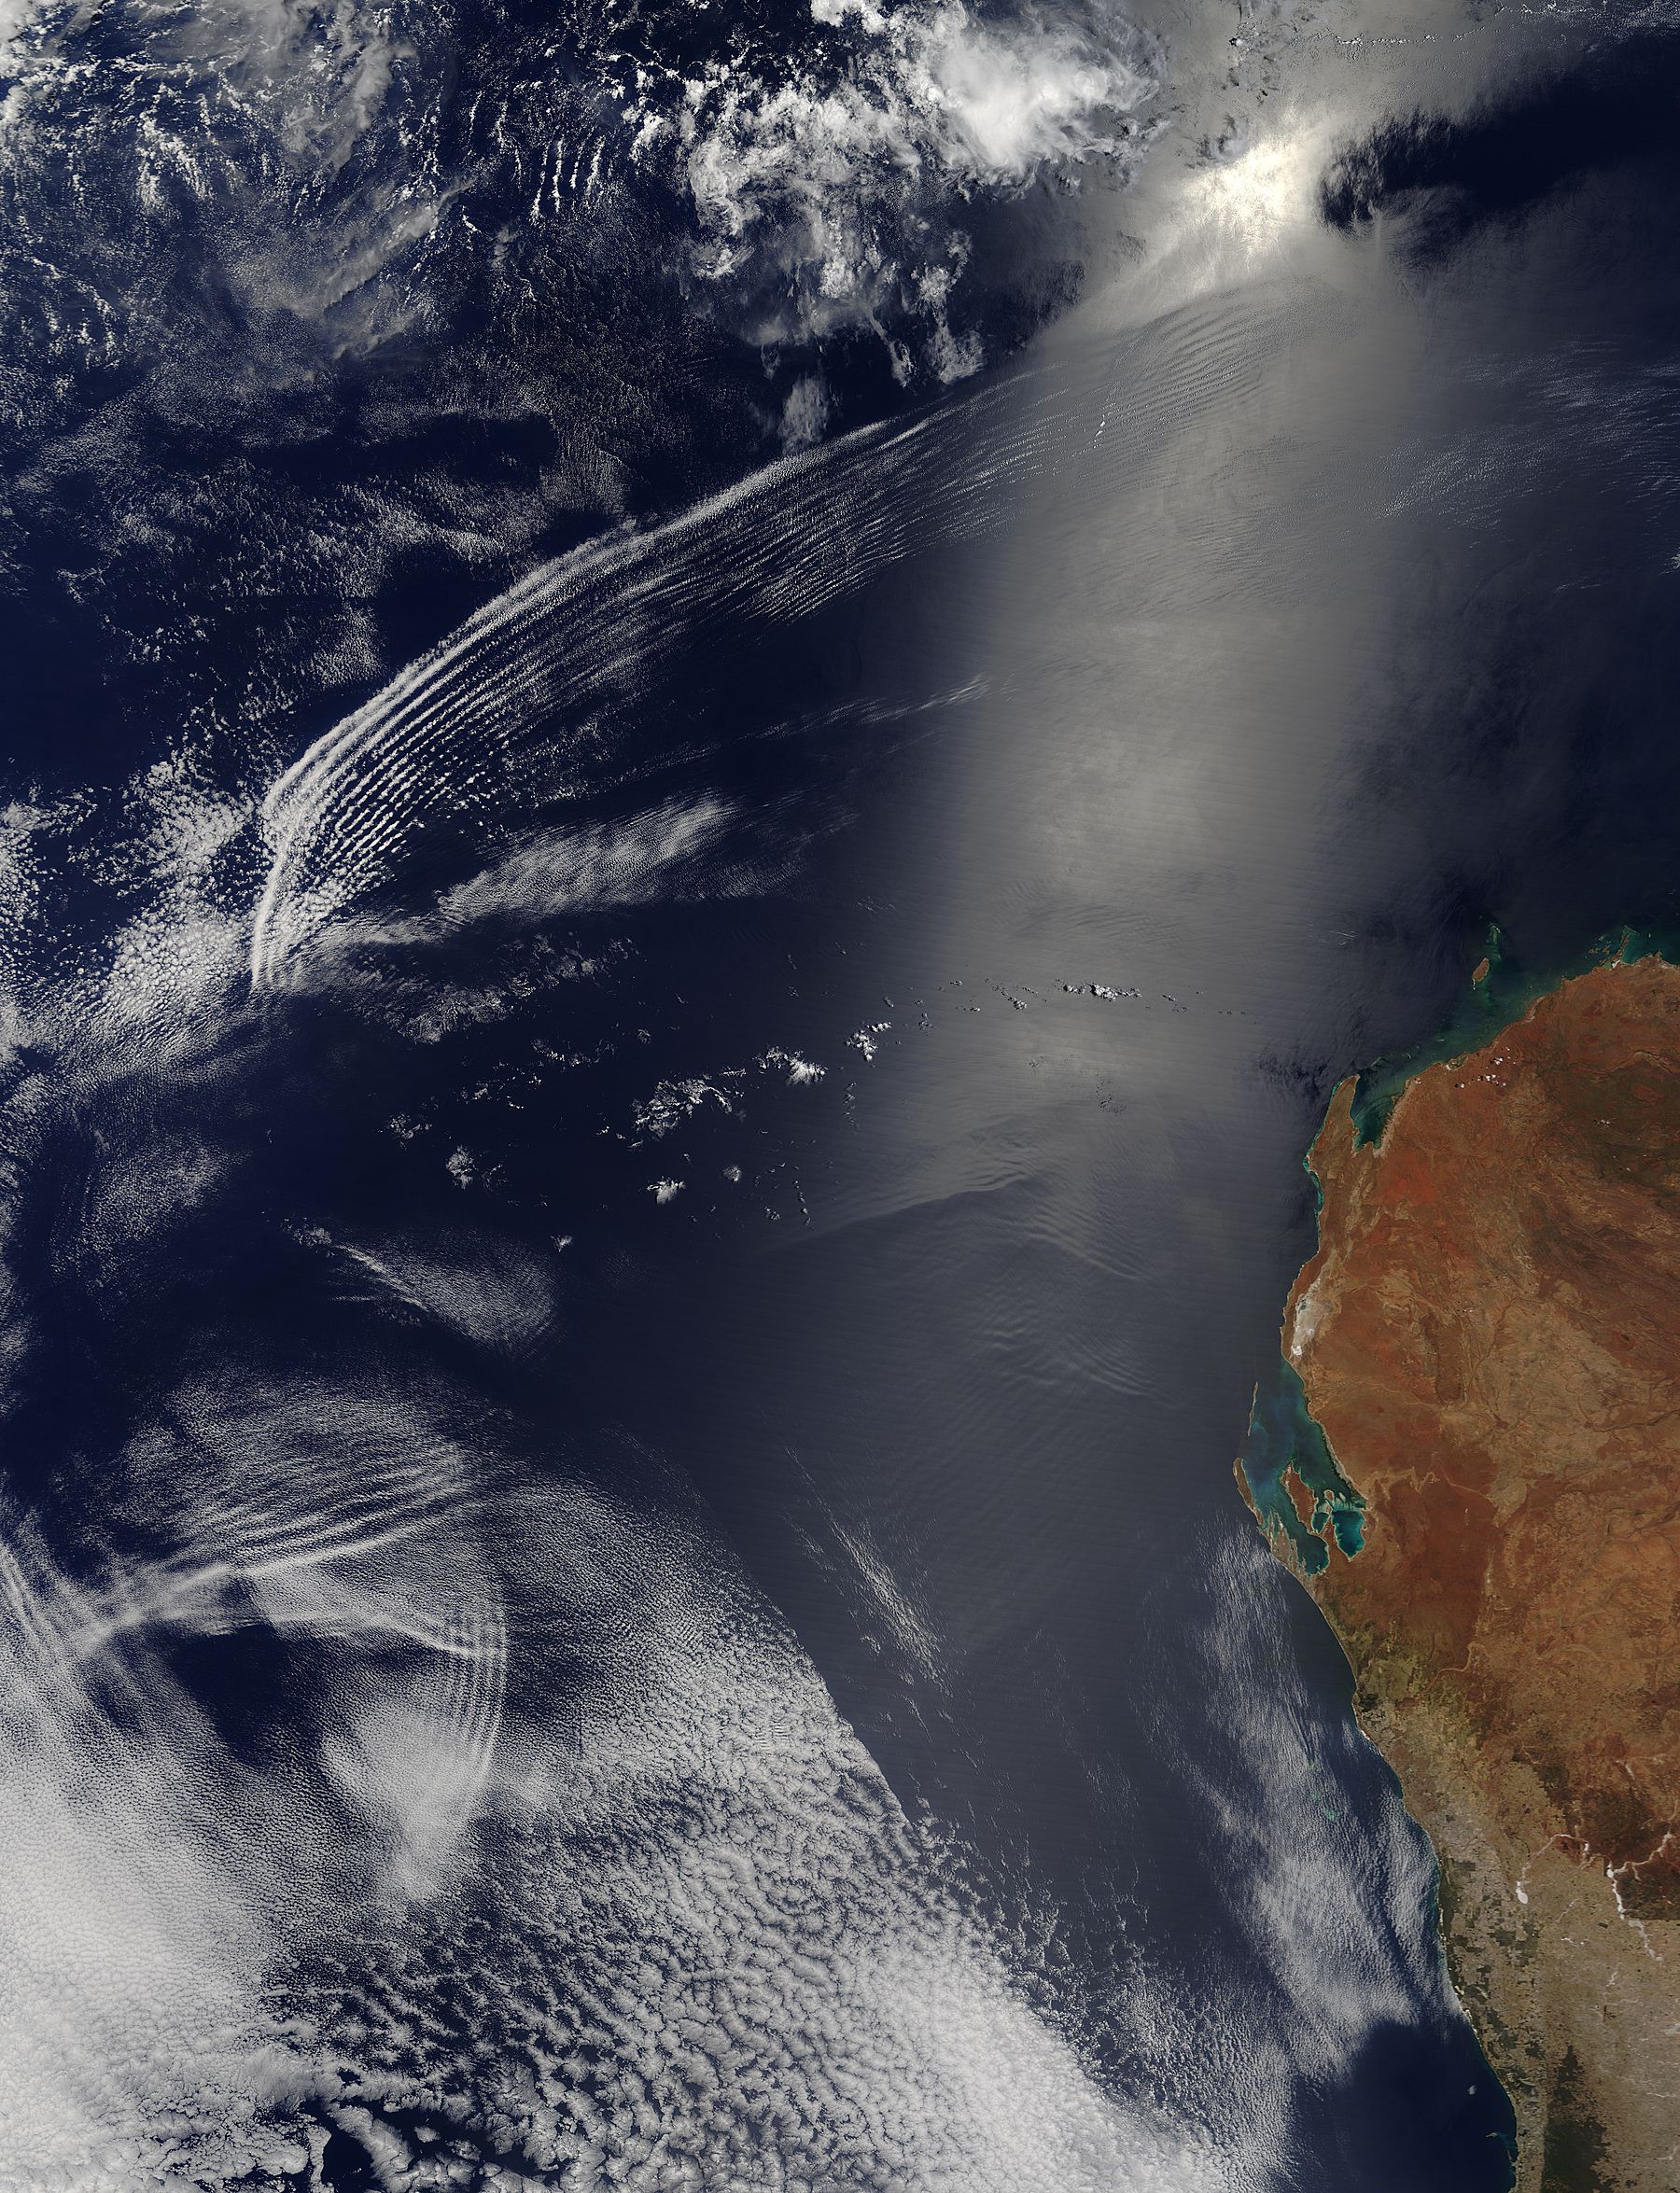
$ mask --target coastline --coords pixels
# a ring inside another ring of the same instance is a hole
[[[1625,931],[1548,983],[1504,966],[1491,948],[1463,1008],[1433,1041],[1338,1085],[1307,1161],[1319,1193],[1319,1241],[1286,1299],[1279,1370],[1258,1386],[1237,1480],[1273,1551],[1314,1596],[1350,1662],[1357,1722],[1391,1767],[1437,1859],[1437,1921],[1448,1972],[1517,2118],[1516,2193],[1662,2193],[1675,2182],[1663,2097],[1680,2087],[1680,1897],[1669,1893],[1669,1835],[1680,1798],[1667,1784],[1669,1690],[1680,1698],[1680,1651],[1639,1612],[1648,1570],[1680,1555],[1664,1416],[1667,1373],[1648,1296],[1680,1253],[1680,1205],[1669,1201],[1667,1088],[1680,1078],[1680,978],[1659,941]]]

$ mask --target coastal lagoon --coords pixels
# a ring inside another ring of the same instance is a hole
[[[889,295],[876,257],[822,289],[808,196],[740,198],[787,172],[696,58],[679,221],[651,182],[522,136],[523,45],[427,19],[283,139],[320,231],[211,192],[157,263],[200,269],[162,365],[19,363],[7,635],[20,668],[7,815],[7,1629],[1,2185],[510,2186],[1354,2193],[1505,2187],[1513,2121],[1442,1964],[1433,1852],[1351,1713],[1351,1672],[1308,1594],[1274,1561],[1233,1476],[1316,1221],[1305,1156],[1337,1083],[1448,1025],[1496,927],[1515,965],[1561,968],[1605,930],[1673,925],[1675,478],[1668,151],[1637,127],[1671,46],[1422,11],[1381,34],[1351,19],[1026,28],[1021,53],[836,8],[810,35],[862,41],[846,82],[905,84],[917,154],[810,172],[938,175],[988,303],[968,328],[930,206],[867,200],[932,260]],[[67,266],[39,41],[17,169]],[[1014,55],[1061,123],[1029,160],[980,96]],[[434,126],[415,55],[435,34],[501,119]],[[396,221],[379,178],[455,175],[427,223]],[[217,153],[268,189],[262,100]],[[649,63],[633,144],[663,142]],[[152,295],[113,244],[106,288]]]

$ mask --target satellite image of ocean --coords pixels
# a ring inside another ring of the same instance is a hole
[[[1680,11],[1617,0],[0,0],[0,2193],[1680,2193]]]

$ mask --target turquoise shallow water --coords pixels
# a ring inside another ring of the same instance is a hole
[[[1281,1542],[1286,1557],[1307,1576],[1320,1574],[1328,1564],[1331,1542],[1350,1559],[1358,1555],[1364,1544],[1365,1500],[1342,1473],[1322,1430],[1309,1412],[1300,1376],[1286,1361],[1281,1361],[1273,1373],[1257,1387],[1239,1467],[1259,1519],[1269,1539]],[[1288,1482],[1292,1477],[1313,1497],[1305,1521]]]
[[[1426,1037],[1360,1069],[1351,1104],[1356,1140],[1361,1147],[1379,1141],[1399,1095],[1410,1081],[1435,1064],[1455,1059],[1482,1048],[1560,983],[1614,959],[1631,961],[1653,955],[1673,962],[1680,957],[1680,935],[1670,926],[1617,927],[1553,960],[1529,961],[1516,954],[1497,923],[1489,927],[1482,958],[1442,1023]]]
[[[241,957],[266,855],[255,794],[403,661],[609,509],[674,509],[738,470],[736,439],[530,518],[554,430],[481,437],[486,502],[444,496],[426,560],[313,558],[211,618],[190,567],[210,533],[280,538],[269,490],[105,566],[99,617],[11,619],[39,720],[16,755],[5,928],[28,1038],[6,1052],[7,1272],[23,1306],[7,1404],[16,1708],[39,1725],[0,1761],[41,1821],[77,1773],[106,1808],[8,1878],[59,1884],[50,1914],[4,1904],[0,1950],[74,2010],[65,2046],[151,2094],[118,2045],[157,2012],[214,2141],[226,2010],[291,2019],[270,2177],[357,2187],[430,2151],[461,2181],[648,2182],[1209,2193],[1491,2193],[1510,2122],[1439,1966],[1431,1855],[1350,1714],[1347,1664],[1232,1488],[1234,1451],[1260,1516],[1300,1571],[1360,1553],[1367,1519],[1277,1356],[1279,1310],[1313,1237],[1302,1158],[1335,1086],[1363,1070],[1365,1123],[1420,1061],[1487,1033],[1609,922],[1676,915],[1674,235],[1660,178],[1617,172],[1547,209],[1514,253],[1500,221],[1444,255],[1424,220],[1328,230],[1309,206],[1287,251],[1211,252],[1174,310],[1065,333],[1077,437],[962,383],[904,445],[939,466],[802,468],[819,503],[737,504],[708,561],[639,562],[617,538],[535,629],[499,613],[493,680],[415,672],[371,719],[386,767],[292,781],[297,966],[250,1004]],[[227,694],[245,745],[202,744],[126,790],[122,821],[34,795],[34,774],[128,784],[131,726],[197,722],[149,640],[105,664],[106,716],[77,711],[93,630],[148,635],[176,595],[213,635],[187,685]],[[329,436],[274,458],[303,498],[336,492],[348,452]],[[135,1952],[69,1972],[90,1880]],[[74,986],[68,904],[119,963],[108,992]],[[475,461],[454,411],[390,468]],[[38,541],[37,592],[85,569],[75,526]],[[100,1670],[63,1745],[35,1742],[89,1658]],[[1509,943],[1453,1024],[1491,917]],[[1187,195],[1245,178],[1193,154]]]

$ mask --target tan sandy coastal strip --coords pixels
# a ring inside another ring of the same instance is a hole
[[[1360,1720],[1393,1765],[1440,1859],[1442,1930],[1452,1976],[1518,2111],[1519,2193],[1675,2193],[1680,2186],[1680,970],[1651,958],[1603,965],[1561,984],[1477,1053],[1428,1068],[1403,1089],[1377,1145],[1356,1146],[1351,1082],[1338,1090],[1309,1159],[1323,1191],[1319,1246],[1289,1294],[1282,1345],[1338,1463],[1368,1502],[1365,1551],[1308,1581],[1352,1660]]]

